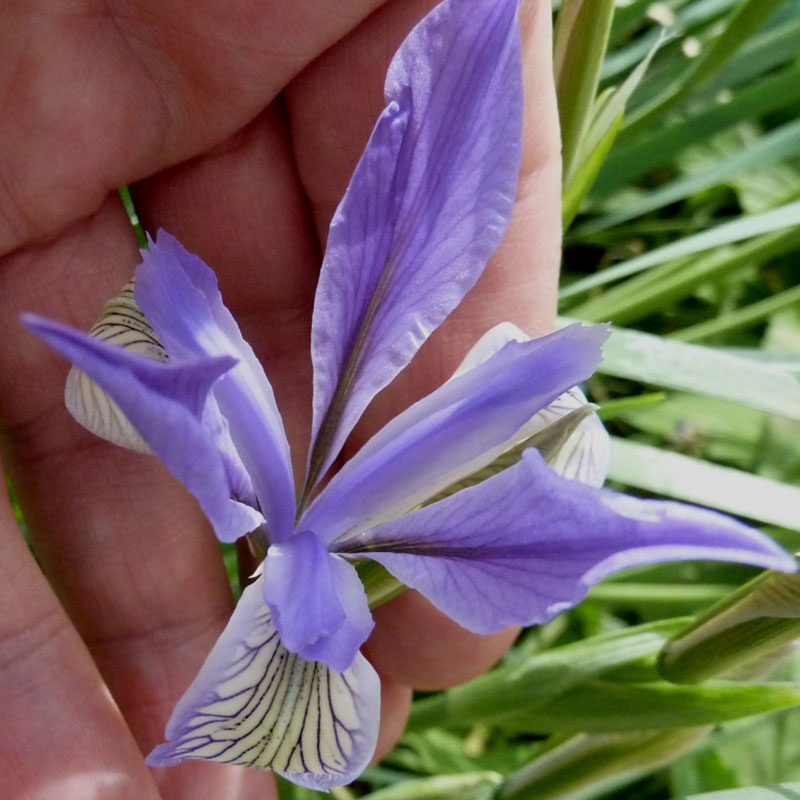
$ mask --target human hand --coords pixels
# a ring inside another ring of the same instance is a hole
[[[164,723],[224,624],[232,606],[216,543],[194,502],[154,459],[118,450],[80,430],[64,412],[61,387],[67,367],[19,328],[18,311],[33,310],[87,329],[105,302],[130,275],[138,259],[130,224],[110,187],[132,181],[138,210],[148,229],[167,228],[216,269],[225,298],[271,377],[296,453],[304,452],[310,415],[309,319],[315,281],[327,225],[379,110],[384,70],[395,47],[432,2],[386,2],[355,30],[350,29],[378,3],[348,3],[346,19],[338,5],[274,3],[253,17],[227,3],[199,17],[175,4],[151,8],[146,25],[131,17],[61,16],[24,7],[0,36],[9,36],[5,114],[0,129],[3,144],[0,302],[5,303],[0,351],[0,415],[4,458],[23,504],[40,562],[60,605],[27,552],[6,506],[0,512],[4,553],[0,597],[5,613],[0,624],[0,687],[7,723],[1,749],[0,787],[8,798],[135,797],[269,797],[271,779],[259,773],[198,763],[149,774],[140,755],[162,740]],[[532,1],[521,11],[526,52],[526,139],[518,204],[507,237],[476,289],[425,347],[412,367],[378,399],[350,443],[351,451],[384,421],[443,381],[477,337],[495,322],[510,318],[535,335],[551,327],[559,244],[559,165],[554,97],[549,70],[549,5]],[[503,652],[514,632],[484,638],[468,634],[411,592],[375,612],[378,627],[365,649],[383,678],[383,732],[378,751],[389,748],[404,724],[412,685],[428,689],[465,680],[486,668]]]

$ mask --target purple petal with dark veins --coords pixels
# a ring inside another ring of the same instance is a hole
[[[722,514],[674,502],[641,500],[560,477],[547,467],[536,450],[527,450],[520,463],[483,482],[422,509],[336,544],[339,550],[372,558],[384,566],[402,582],[424,594],[431,602],[465,628],[485,635],[511,624],[541,624],[583,599],[589,587],[612,572],[641,564],[686,559],[710,559],[745,563],[785,571],[795,571],[795,562],[768,537]]]
[[[377,674],[359,652],[350,668],[339,675],[324,664],[303,660],[287,651],[280,640],[262,596],[262,577],[246,588],[230,620],[194,681],[176,706],[166,729],[167,742],[156,747],[146,760],[150,766],[170,766],[192,758],[275,770],[299,785],[322,790],[354,781],[367,765],[376,747],[380,706],[380,684]]]
[[[215,441],[216,432],[204,420],[206,401],[212,386],[237,363],[229,356],[199,359],[181,364],[162,363],[130,353],[118,347],[106,344],[86,334],[43,318],[27,314],[23,319],[26,325],[57,351],[90,376],[117,404],[142,437],[168,468],[194,495],[211,522],[218,537],[224,541],[232,541],[263,524],[263,518],[258,511],[233,498],[235,488],[230,482],[225,460]]]
[[[260,365],[222,301],[213,272],[197,257],[186,252],[175,239],[162,231],[150,251],[143,253],[143,264],[137,269],[135,292],[136,300],[159,336],[172,360],[193,359],[199,356],[233,355],[239,362],[214,388],[213,395],[229,426],[231,438],[241,460],[249,475],[268,524],[271,539],[279,541],[292,534],[295,513],[294,488],[288,444],[272,389]]]
[[[319,538],[310,531],[303,531],[269,548],[264,568],[264,596],[285,647],[305,659],[324,662],[339,673],[347,669],[374,626],[363,587],[353,566],[340,557],[329,553]]]
[[[325,472],[371,398],[405,366],[428,336],[459,303],[481,272],[505,232],[515,196],[521,152],[522,87],[516,0],[481,2],[446,0],[427,15],[405,40],[392,61],[385,84],[386,105],[332,222],[316,297],[312,328],[312,354],[314,366],[314,419],[308,483],[315,483]]]
[[[355,526],[361,529],[404,513],[494,459],[493,448],[506,441],[538,412],[567,389],[590,376],[601,359],[601,346],[608,334],[606,327],[573,325],[550,335],[525,342],[513,341],[475,368],[451,380],[387,424],[340,470],[303,516],[300,525],[318,532],[328,544]]]

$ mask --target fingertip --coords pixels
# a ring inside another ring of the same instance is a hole
[[[409,715],[413,692],[410,687],[397,682],[390,678],[381,675],[381,723],[376,750],[371,763],[376,763],[380,761],[392,750],[404,731]]]
[[[461,627],[435,608],[419,593],[410,590],[374,611],[376,627],[363,650],[380,674],[400,684],[422,690],[436,690],[463,683],[483,673],[501,658],[518,634],[519,628],[508,628],[495,634],[484,636],[472,633]]]

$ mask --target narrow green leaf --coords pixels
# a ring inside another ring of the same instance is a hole
[[[800,244],[800,224],[791,224],[782,229],[756,237],[735,247],[721,247],[696,259],[686,256],[649,269],[596,297],[570,309],[570,313],[586,321],[603,321],[612,320],[618,324],[627,324],[689,295],[700,285],[733,275],[735,271],[754,265],[762,265],[797,248]]]
[[[629,486],[717,509],[764,523],[777,525],[794,530],[800,530],[800,489],[759,476],[631,441],[612,437],[612,454],[609,478]]]
[[[600,71],[607,46],[609,32],[614,9],[614,0],[564,0],[557,19],[554,37],[554,68],[561,126],[562,140],[563,174],[568,182],[577,163],[580,151],[580,143],[589,124],[596,95]]]
[[[614,328],[612,335],[604,346],[604,359],[598,368],[599,373],[640,381],[648,384],[720,398],[800,421],[800,384],[794,376],[775,371],[769,365],[707,347],[668,340],[662,337],[622,328]],[[567,324],[566,318],[560,318],[560,324]]]
[[[763,135],[758,141],[715,163],[707,169],[685,175],[645,195],[626,208],[601,217],[588,223],[577,230],[578,235],[593,234],[660,208],[709,188],[723,184],[749,170],[753,170],[800,154],[800,120],[794,120]]]
[[[800,100],[800,66],[792,63],[777,73],[763,78],[736,90],[730,97],[722,101],[718,98],[691,110],[677,119],[671,120],[642,136],[625,142],[611,152],[592,189],[592,198],[606,197],[623,185],[637,179],[655,168],[672,162],[681,151],[743,120],[755,120],[766,114],[788,107]]]
[[[597,412],[599,418],[603,421],[609,421],[627,413],[645,408],[649,408],[664,401],[667,395],[662,392],[653,392],[636,396],[620,398],[604,402]]]
[[[692,683],[723,674],[731,669],[756,662],[797,639],[800,634],[800,575],[766,572],[720,601],[687,629],[668,642],[659,657],[659,671],[671,682]]]
[[[661,610],[661,617],[678,612],[682,614],[694,613],[718,601],[729,593],[732,587],[718,584],[689,584],[643,583],[624,580],[612,580],[603,582],[593,587],[588,594],[589,599],[603,603],[612,609],[622,610],[633,608],[644,614],[652,609]]]
[[[625,776],[637,776],[671,762],[691,749],[710,733],[711,727],[683,728],[670,731],[638,731],[631,733],[593,734],[579,734],[545,753],[507,778],[497,794],[498,800],[568,800],[582,795],[591,789],[592,793]]]
[[[779,13],[774,16],[764,27],[753,35],[747,37],[740,49],[722,70],[715,75],[694,97],[692,101],[707,102],[723,90],[730,89],[761,78],[776,68],[795,61],[800,45],[800,17],[797,13],[796,0],[789,0]]]
[[[762,300],[723,314],[711,320],[688,327],[671,334],[671,338],[687,342],[696,342],[707,338],[750,326],[764,320],[780,310],[794,306],[800,303],[800,284]]]
[[[616,119],[593,149],[590,154],[573,173],[564,188],[562,202],[562,225],[565,231],[569,227],[577,213],[583,200],[588,193],[608,154],[615,140],[623,118],[623,112],[620,112]]]
[[[581,143],[581,158],[585,159],[600,146],[601,141],[605,140],[609,131],[618,123],[620,115],[624,113],[628,103],[644,77],[656,53],[665,39],[662,33],[656,40],[639,64],[631,72],[619,87],[604,93],[595,105],[591,123],[588,131]]]
[[[364,800],[490,800],[495,796],[497,788],[502,783],[502,775],[496,772],[483,771],[453,775],[443,775],[415,780],[403,781],[363,796]]]
[[[800,685],[779,683],[744,684],[722,683],[708,683],[700,685],[682,685],[663,683],[638,684],[622,683],[593,679],[573,688],[544,705],[529,711],[521,708],[513,714],[499,718],[491,708],[484,709],[490,720],[510,730],[522,730],[534,733],[586,732],[591,733],[670,729],[682,727],[697,727],[779,710],[800,705]]]
[[[570,284],[559,292],[560,302],[570,300],[590,290],[619,280],[674,260],[729,244],[790,227],[800,228],[800,201],[786,204],[762,213],[738,217],[707,230],[681,239],[605,269],[589,277]],[[786,240],[791,244],[800,239],[800,232],[787,232]],[[596,309],[601,298],[597,298],[594,306],[589,306],[592,314],[596,315]],[[627,282],[626,291],[635,294]],[[708,280],[704,271],[699,280]]]
[[[632,115],[626,126],[629,133],[641,130],[650,125],[668,110],[682,101],[710,79],[742,45],[766,20],[784,0],[743,0],[730,14],[721,33],[705,45],[698,56],[692,61],[679,80],[662,95]]]
[[[800,783],[782,783],[768,786],[739,788],[715,792],[696,794],[679,799],[680,800],[797,800],[800,796]]]
[[[365,590],[370,608],[375,608],[387,602],[402,593],[406,587],[392,575],[381,565],[374,561],[364,560],[356,564],[356,568]]]
[[[577,642],[535,655],[521,663],[507,663],[467,684],[414,702],[408,724],[410,730],[441,724],[468,725],[477,722],[492,723],[520,713],[531,713],[576,685],[591,677],[658,652],[670,637],[687,626],[691,618],[677,618],[629,628],[623,631]]]

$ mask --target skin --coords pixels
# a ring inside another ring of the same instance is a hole
[[[0,796],[9,800],[154,800],[274,798],[271,775],[194,761],[168,770],[148,770],[142,756],[162,740],[164,724],[230,615],[232,602],[215,540],[194,501],[154,458],[124,451],[91,436],[70,419],[63,406],[63,382],[69,367],[19,326],[18,313],[30,310],[87,329],[138,263],[136,242],[114,188],[129,183],[147,229],[166,228],[217,270],[224,297],[265,366],[284,414],[295,455],[305,452],[310,420],[309,317],[327,226],[381,106],[383,76],[393,51],[433,0],[210,0],[201,7],[185,1],[2,0],[0,90],[0,429],[3,466],[15,485],[34,543],[38,565],[19,534],[7,502],[0,502],[0,676],[4,720],[0,734]],[[521,8],[526,96],[524,156],[517,206],[507,235],[479,283],[390,389],[381,392],[347,446],[351,453],[389,417],[442,383],[481,332],[507,318],[536,335],[553,328],[560,236],[558,129],[550,60],[549,2],[528,0]],[[364,649],[383,679],[382,731],[377,755],[387,752],[404,726],[412,688],[451,686],[481,673],[502,655],[517,631],[481,638],[458,627],[410,591],[376,612],[377,629]]]

